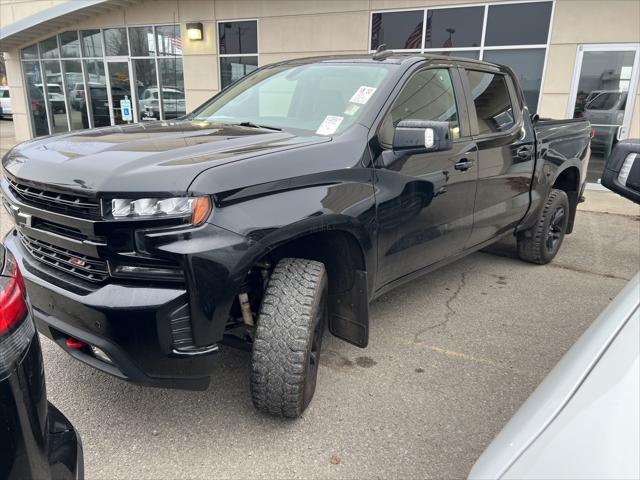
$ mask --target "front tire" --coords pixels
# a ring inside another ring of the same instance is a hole
[[[518,235],[518,253],[520,258],[525,261],[542,265],[551,262],[558,252],[563,241],[568,223],[570,208],[567,195],[563,190],[552,189],[548,197],[544,207],[535,225],[530,229]]]
[[[295,418],[300,416],[306,408],[314,395],[318,370],[320,349],[327,316],[327,303],[328,285],[326,272],[323,264],[312,260],[287,258],[280,260],[273,271],[263,297],[253,344],[250,381],[253,403],[257,410],[276,416]]]

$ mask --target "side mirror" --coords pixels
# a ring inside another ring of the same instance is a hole
[[[629,139],[617,143],[606,162],[601,181],[604,186],[626,198],[640,204],[640,140],[636,139],[633,140]]]
[[[450,130],[448,122],[417,120],[404,120],[399,122],[394,131],[393,144],[392,146],[394,151],[409,151],[413,153],[445,151],[452,149],[452,142]]]

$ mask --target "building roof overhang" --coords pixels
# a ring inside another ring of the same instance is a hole
[[[133,3],[136,0],[69,0],[21,19],[0,29],[0,51],[7,51],[13,48],[20,47],[37,40],[46,35],[76,24],[82,19],[106,13]]]

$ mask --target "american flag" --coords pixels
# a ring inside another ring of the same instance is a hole
[[[425,32],[425,47],[429,46],[430,47],[432,45],[427,45],[431,42],[432,38],[432,17],[430,13],[429,13],[427,17],[427,20]]]
[[[380,45],[380,38],[382,22],[382,15],[378,13],[373,15],[372,26],[372,48],[377,48],[378,45]]]
[[[415,28],[409,36],[406,41],[404,48],[409,49],[417,49],[422,48],[422,28],[423,24],[421,21]]]

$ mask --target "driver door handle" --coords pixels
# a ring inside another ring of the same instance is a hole
[[[468,159],[464,158],[460,160],[454,165],[455,169],[463,172],[468,170],[473,165],[473,161],[472,161]]]

